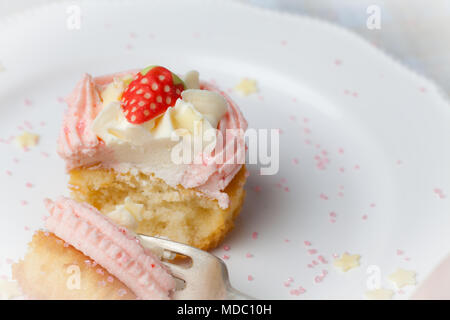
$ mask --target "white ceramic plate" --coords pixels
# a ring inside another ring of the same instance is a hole
[[[63,162],[55,153],[57,135],[65,105],[59,100],[69,93],[84,72],[99,75],[155,64],[164,65],[179,73],[194,69],[199,70],[203,79],[215,81],[223,90],[232,88],[244,77],[257,79],[260,92],[244,98],[231,91],[252,128],[282,128],[280,172],[273,176],[259,176],[257,166],[251,166],[245,205],[233,231],[215,253],[226,260],[234,287],[258,298],[363,298],[371,277],[379,275],[384,288],[394,288],[387,280],[387,276],[399,267],[416,271],[419,284],[450,248],[450,109],[433,84],[409,71],[369,44],[345,30],[315,20],[265,11],[226,1],[191,0],[187,1],[156,1],[84,1],[80,3],[82,18],[80,30],[68,30],[66,9],[74,2],[54,4],[16,16],[0,24],[0,61],[5,70],[0,73],[1,124],[0,129],[0,275],[9,277],[10,263],[23,255],[33,230],[42,226],[43,198],[67,194]],[[342,274],[332,266],[333,256],[345,252],[361,255],[361,266]],[[26,153],[8,142],[23,130],[39,133],[40,144]],[[395,298],[407,298],[415,287],[411,286],[396,291]]]

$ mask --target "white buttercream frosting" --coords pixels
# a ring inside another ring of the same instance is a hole
[[[166,112],[156,118],[141,124],[131,124],[124,115],[120,104],[121,94],[129,81],[131,77],[115,78],[101,93],[104,105],[94,120],[92,126],[92,130],[99,138],[103,140],[106,146],[113,151],[117,166],[123,171],[132,166],[148,171],[165,180],[170,184],[174,183],[185,168],[179,163],[174,163],[171,158],[171,150],[177,143],[176,136],[189,134],[191,143],[200,138],[202,151],[214,149],[216,142],[216,132],[210,130],[217,129],[218,124],[227,111],[227,101],[218,93],[212,91],[196,89],[188,89],[182,92],[182,97],[178,99],[173,107],[169,107]],[[195,85],[197,75],[190,76]]]

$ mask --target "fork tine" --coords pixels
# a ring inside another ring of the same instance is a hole
[[[189,257],[196,254],[203,253],[201,250],[195,248],[188,245],[173,241],[139,234],[139,237],[143,240],[145,246],[145,243],[149,244],[153,246],[158,246],[166,250],[172,251]]]
[[[161,261],[170,271],[172,275],[180,279],[185,280],[188,273],[188,269],[172,263],[164,261]]]

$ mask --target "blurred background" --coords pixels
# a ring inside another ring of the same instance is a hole
[[[305,15],[322,19],[335,23],[354,31],[396,59],[422,75],[436,82],[443,90],[446,95],[450,98],[450,0],[294,0],[220,0],[224,1],[235,1],[268,9],[294,14]],[[0,0],[0,18],[9,14],[19,12],[29,7],[43,3],[62,0]],[[374,9],[379,11],[379,28],[368,28],[367,21]]]

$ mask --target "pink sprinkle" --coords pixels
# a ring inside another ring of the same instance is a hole
[[[259,193],[261,191],[261,187],[260,186],[256,186],[252,189],[257,193]]]
[[[98,282],[98,286],[105,287],[106,286],[106,282],[103,280],[102,280]]]
[[[329,216],[332,217],[337,217],[337,214],[333,211],[329,213]]]
[[[107,280],[109,283],[113,283],[114,282],[114,278],[112,276],[108,276],[107,279]]]
[[[28,121],[24,121],[25,126],[29,129],[32,130],[33,128],[32,124]]]
[[[371,203],[370,206],[372,208],[376,207],[376,204],[375,203]]]
[[[290,239],[286,239],[288,238],[284,239],[284,242],[289,243],[290,241]]]
[[[225,254],[225,256],[224,254],[222,258],[225,260],[228,260],[230,257],[231,256]]]
[[[357,92],[353,92],[352,96],[353,94],[353,97],[358,97],[358,93]]]
[[[226,245],[222,248],[226,251],[229,251],[230,250],[230,246]]]
[[[344,153],[344,149],[343,148],[339,148],[338,151],[339,154],[343,154]]]
[[[344,167],[340,167],[339,170],[342,174],[343,173],[345,172],[345,168]]]
[[[399,249],[398,248],[396,252],[397,254],[398,255],[403,255],[404,251]]]
[[[10,170],[6,170],[6,174],[10,176],[12,176],[12,172]]]
[[[20,202],[22,206],[24,206],[28,205],[28,202],[25,200],[21,200],[21,202]]]
[[[290,117],[289,115],[289,118],[291,121],[295,121],[296,120],[296,116],[295,115],[291,115]]]
[[[360,168],[360,166],[359,165],[355,165],[354,168],[355,170],[359,170]]]
[[[368,219],[368,215],[366,214],[362,216],[363,221],[364,220],[367,220]]]
[[[401,160],[397,160],[396,163],[398,165],[402,165],[403,163],[403,161]]]
[[[246,258],[253,258],[254,257],[253,254],[249,253],[247,253],[246,256]]]
[[[26,98],[24,101],[24,104],[27,106],[31,106],[32,105],[32,101],[30,99]]]
[[[32,183],[28,182],[26,184],[27,189],[28,188],[33,188],[34,186]]]
[[[313,268],[313,265],[312,264],[308,264],[307,267],[309,268]]]
[[[318,262],[315,260],[313,260],[312,263],[314,265],[318,265]]]
[[[252,239],[256,240],[258,237],[258,232],[253,232],[252,235]]]
[[[248,281],[253,281],[254,279],[255,278],[251,275],[248,275]]]
[[[304,245],[306,246],[310,246],[313,244],[311,242],[306,240],[305,242],[304,240]]]
[[[299,163],[299,162],[298,158],[293,158],[293,164],[298,165]]]
[[[287,281],[292,283],[293,281],[294,283],[294,279],[292,277],[288,277]]]
[[[129,44],[127,44],[125,48],[128,50],[132,50],[133,49],[133,45]]]
[[[31,229],[27,226],[25,226],[24,229],[25,231],[29,231]]]
[[[310,255],[313,255],[317,253],[317,250],[315,249],[309,249],[308,252]]]
[[[261,101],[265,100],[263,99],[265,98],[261,95],[258,95],[258,99]]]
[[[96,272],[99,274],[104,275],[104,273],[103,269],[99,268],[95,270],[97,271]]]
[[[121,297],[127,294],[127,291],[126,290],[122,288],[123,289],[119,289],[118,291],[118,295]]]
[[[433,190],[436,195],[441,199],[447,198],[446,197],[446,196],[442,190],[438,188],[436,188]]]
[[[291,283],[292,282],[286,281],[283,283],[285,287],[290,287]]]
[[[419,88],[420,92],[422,92],[423,93],[427,91],[425,87],[421,87]]]
[[[285,187],[284,190],[285,192],[289,192],[290,191],[289,187]]]
[[[323,281],[323,276],[318,275],[318,277],[317,275],[314,279],[315,283],[319,283]]]
[[[336,66],[340,66],[342,63],[343,62],[339,59],[336,59],[334,62],[334,63]]]
[[[311,144],[311,140],[307,139],[304,140],[305,144],[310,145]]]
[[[319,261],[323,264],[327,264],[329,262],[321,255],[320,255],[317,257]]]
[[[320,196],[320,198],[324,200],[328,200],[328,196],[323,193],[321,193]]]
[[[281,43],[282,46],[286,46],[287,45],[287,41],[286,40],[282,40]]]
[[[310,134],[311,132],[311,130],[310,129],[305,127],[303,130],[304,133],[306,134]]]

